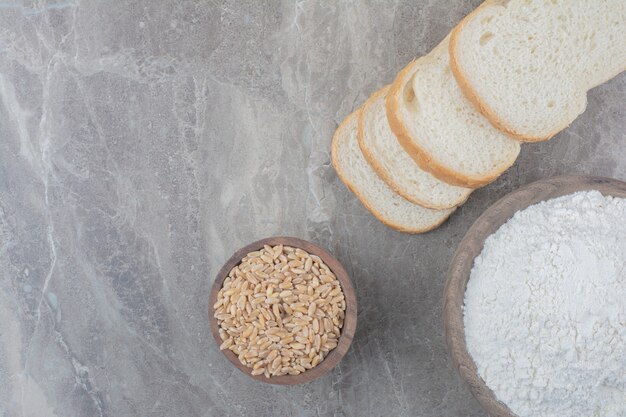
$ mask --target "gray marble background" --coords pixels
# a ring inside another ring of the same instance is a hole
[[[524,146],[517,164],[493,184],[478,191],[442,228],[424,235],[402,235],[379,224],[343,186],[330,166],[329,143],[337,123],[413,58],[430,50],[478,1],[212,1],[80,1],[0,3],[0,416],[485,416],[449,364],[441,329],[441,296],[447,263],[467,228],[489,204],[522,184],[560,173],[596,174],[626,179],[625,124],[626,76],[622,75],[591,92],[587,112],[550,142]],[[312,239],[333,251],[351,273],[359,299],[359,327],[349,354],[331,374],[305,386],[278,387],[256,382],[235,370],[218,351],[207,327],[207,296],[214,274],[235,249],[258,238],[281,234]]]

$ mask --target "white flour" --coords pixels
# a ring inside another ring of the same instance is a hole
[[[476,364],[479,373],[498,398],[520,417],[626,417],[626,199],[611,198],[594,191],[577,193],[534,205],[518,213],[486,240],[482,253],[476,258],[466,290],[464,319],[467,347]]]

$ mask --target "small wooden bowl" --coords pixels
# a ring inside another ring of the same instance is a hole
[[[478,374],[476,366],[467,350],[463,318],[463,306],[466,287],[475,257],[480,254],[485,240],[518,211],[538,202],[585,190],[598,190],[604,195],[626,198],[626,182],[609,178],[571,175],[548,178],[527,185],[503,197],[486,210],[472,225],[459,245],[453,257],[448,271],[443,302],[443,324],[447,347],[454,365],[474,396],[491,417],[517,417],[506,405],[496,399],[495,395]]]
[[[229,361],[239,370],[252,378],[263,382],[280,385],[288,385],[306,383],[318,378],[329,371],[337,365],[347,352],[355,334],[357,318],[357,305],[355,292],[348,274],[338,260],[333,257],[327,250],[313,243],[292,237],[270,237],[250,244],[236,251],[219,271],[213,284],[209,298],[209,320],[211,331],[218,346],[222,343],[219,333],[219,326],[217,321],[213,316],[214,312],[213,306],[217,300],[218,291],[222,288],[223,282],[232,268],[240,263],[242,258],[249,252],[260,250],[266,245],[273,246],[281,244],[302,249],[311,254],[319,256],[336,276],[341,286],[346,302],[346,308],[344,321],[336,348],[332,350],[324,360],[316,366],[298,375],[273,376],[267,379],[264,375],[251,375],[252,369],[240,363],[236,355],[228,349],[222,351]]]

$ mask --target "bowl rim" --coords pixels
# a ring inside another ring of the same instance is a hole
[[[223,282],[232,268],[240,263],[242,259],[247,253],[261,249],[266,245],[273,246],[280,244],[302,249],[311,254],[319,256],[335,275],[340,283],[346,302],[346,309],[344,323],[339,337],[337,346],[316,366],[298,375],[273,376],[267,379],[264,375],[251,375],[252,369],[240,363],[237,356],[231,351],[227,349],[221,351],[228,360],[239,370],[250,377],[261,382],[279,385],[288,385],[305,383],[315,380],[331,370],[338,364],[348,351],[355,334],[357,321],[357,305],[356,294],[350,278],[342,264],[326,249],[312,242],[298,238],[286,236],[274,236],[255,241],[235,251],[218,272],[212,285],[208,301],[208,314],[210,329],[218,349],[222,342],[219,333],[219,327],[217,321],[213,316],[213,306],[217,299],[217,295],[222,286]]]
[[[442,322],[448,352],[455,368],[474,396],[491,417],[518,417],[504,403],[500,402],[478,373],[476,366],[467,349],[463,321],[464,294],[474,260],[481,253],[485,239],[496,231],[518,211],[536,203],[566,195],[579,191],[596,190],[607,196],[626,198],[626,182],[611,178],[586,175],[562,175],[539,180],[514,190],[495,202],[479,216],[468,230],[459,244],[450,262],[444,289]]]

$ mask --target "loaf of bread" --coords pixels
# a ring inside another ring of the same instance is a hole
[[[586,108],[586,91],[626,69],[626,0],[488,0],[466,18],[430,53],[409,63],[397,76],[392,84],[374,93],[361,108],[348,116],[335,133],[332,145],[332,162],[339,176],[369,210],[383,223],[401,231],[419,233],[433,229],[447,219],[454,210],[468,198],[472,190],[492,182],[515,162],[522,142],[546,140],[567,126]]]

